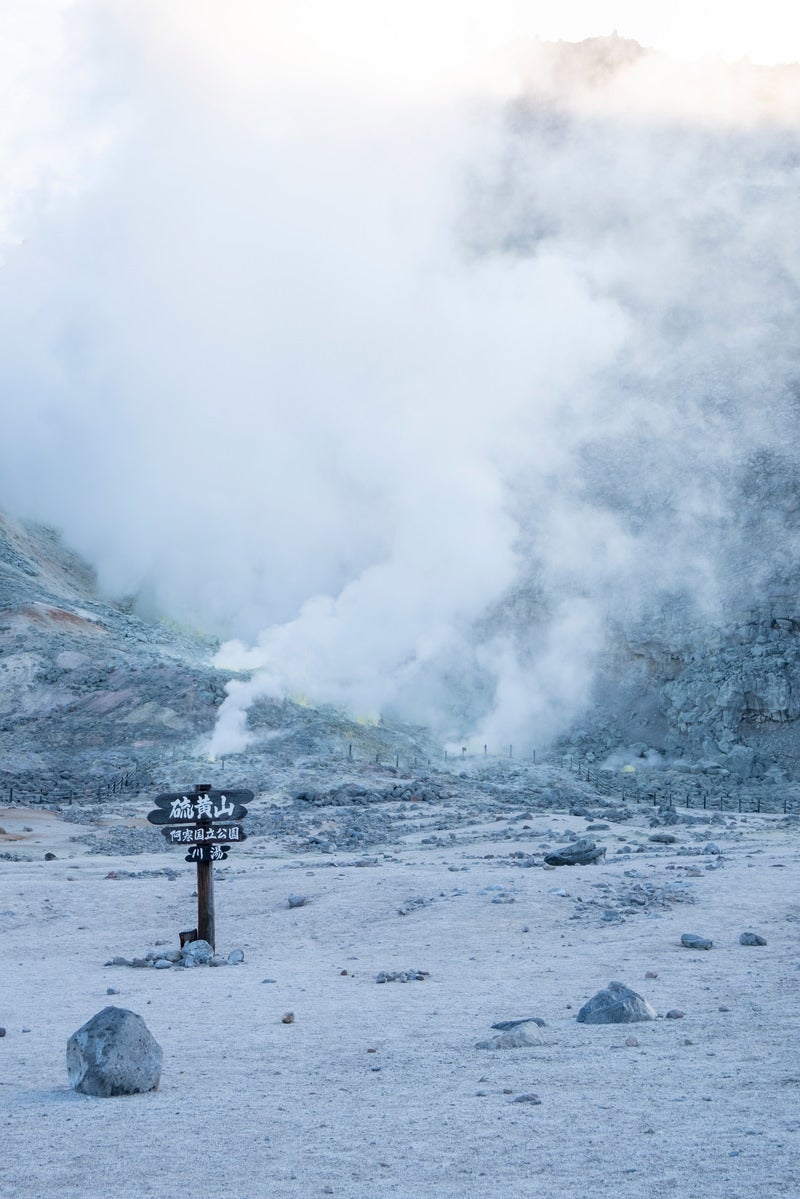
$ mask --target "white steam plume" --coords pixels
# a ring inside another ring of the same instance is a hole
[[[232,686],[212,750],[229,753],[247,743],[246,706],[259,695],[302,694],[365,714],[391,713],[490,741],[545,740],[562,730],[586,701],[607,630],[678,592],[709,611],[740,585],[731,570],[747,553],[735,515],[740,475],[755,450],[794,452],[796,353],[791,342],[800,264],[795,217],[799,158],[790,118],[800,91],[796,69],[678,67],[617,38],[570,47],[541,43],[518,55],[525,78],[512,104],[484,90],[407,97],[399,85],[368,93],[331,72],[310,78],[255,27],[241,74],[214,48],[215,4],[199,4],[194,25],[185,5],[62,5],[67,20],[53,93],[41,86],[41,142],[66,143],[66,158],[41,153],[29,169],[35,181],[4,196],[8,245],[0,286],[0,341],[6,434],[0,447],[0,500],[21,512],[59,524],[111,593],[138,592],[152,607],[230,638],[219,662],[256,671],[252,682]],[[768,560],[747,575],[767,578]]]

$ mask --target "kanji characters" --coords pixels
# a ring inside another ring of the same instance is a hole
[[[182,796],[171,801],[171,810],[170,815],[171,819],[193,819],[194,802],[188,796]]]

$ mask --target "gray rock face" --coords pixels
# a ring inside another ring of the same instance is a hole
[[[611,981],[606,989],[600,991],[587,1002],[580,1010],[577,1017],[578,1022],[596,1024],[641,1022],[655,1019],[657,1014],[654,1008],[640,995],[620,982]]]
[[[158,1088],[162,1063],[162,1051],[140,1016],[126,1009],[108,1006],[94,1016],[70,1037],[67,1046],[67,1070],[70,1087],[84,1094],[105,1097],[147,1092]]]
[[[681,944],[687,948],[702,950],[710,950],[713,945],[713,940],[691,933],[684,933],[681,937]]]
[[[765,946],[767,943],[766,938],[753,932],[746,931],[741,934],[739,940],[740,945],[747,946]]]
[[[579,865],[595,863],[603,859],[607,849],[603,846],[597,846],[595,842],[588,839],[579,839],[570,845],[562,848],[552,854],[546,855],[544,860],[546,864],[554,866],[571,865]]]

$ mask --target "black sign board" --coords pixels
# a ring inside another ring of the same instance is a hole
[[[206,825],[190,827],[163,827],[161,831],[163,836],[172,844],[180,845],[209,844],[224,842],[231,842],[238,843],[247,840],[246,835],[240,825],[234,824]]]
[[[243,819],[247,812],[243,800],[253,800],[253,791],[241,789],[232,791],[212,790],[198,793],[184,792],[167,793],[158,796],[155,801],[157,807],[147,815],[148,822],[158,825],[186,825],[205,820],[218,821],[237,821]]]
[[[185,859],[188,862],[210,862],[227,860],[228,855],[229,845],[194,845],[189,847]]]

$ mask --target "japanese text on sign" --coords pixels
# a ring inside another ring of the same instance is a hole
[[[229,818],[233,816],[235,809],[234,804],[228,800],[224,794],[220,795],[218,803],[211,797],[202,794],[195,796],[180,796],[170,801],[170,818],[178,820],[193,820]]]
[[[235,825],[226,825],[195,828],[171,828],[165,831],[168,841],[173,844],[197,844],[227,841],[232,842],[241,841],[245,839],[239,826]]]

